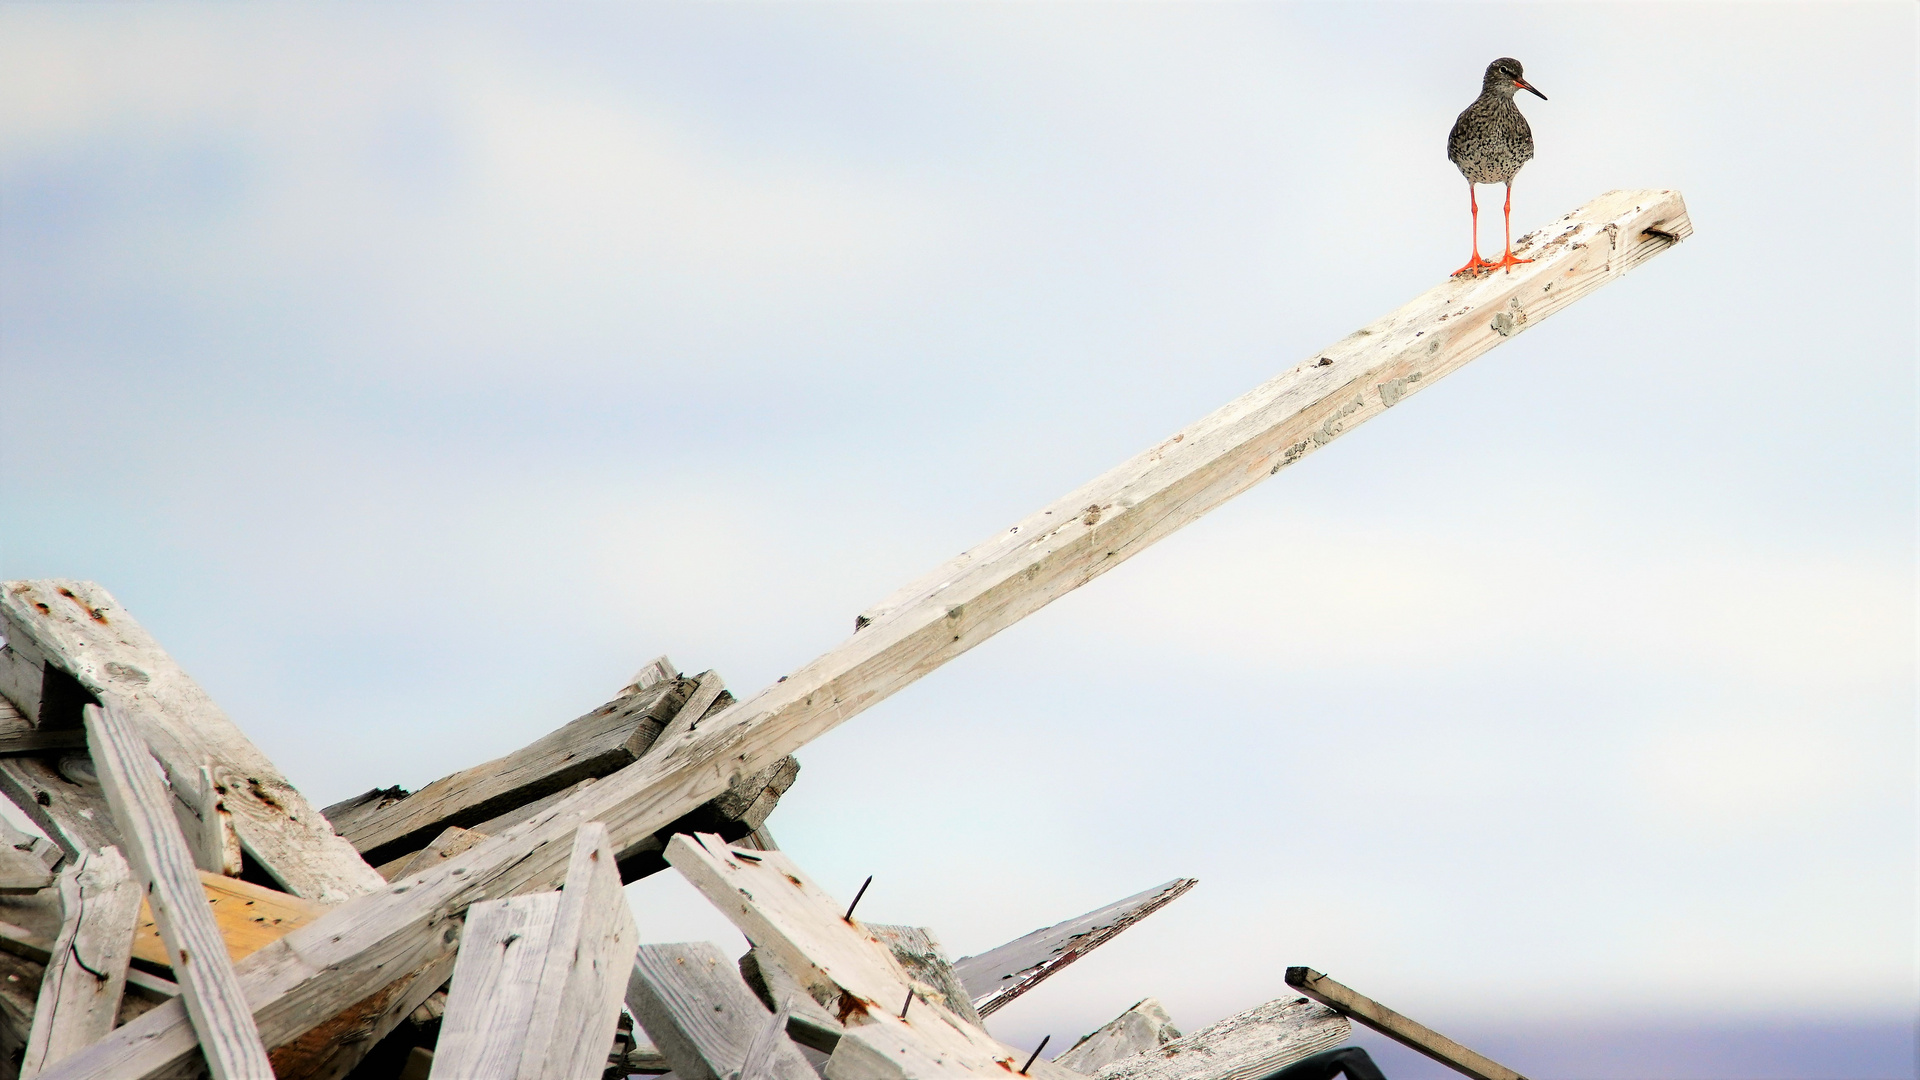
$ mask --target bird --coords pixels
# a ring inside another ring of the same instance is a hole
[[[1506,268],[1533,260],[1514,257],[1511,246],[1511,184],[1519,169],[1534,156],[1534,143],[1530,127],[1514,101],[1518,90],[1526,90],[1547,101],[1546,95],[1524,80],[1522,63],[1508,56],[1493,60],[1486,69],[1480,96],[1460,113],[1448,137],[1447,154],[1468,181],[1474,233],[1472,255],[1468,263],[1452,274],[1456,277],[1485,270]],[[1475,184],[1506,184],[1506,248],[1502,259],[1494,263],[1481,258],[1477,246],[1477,201]]]

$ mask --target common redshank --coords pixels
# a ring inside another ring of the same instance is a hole
[[[1514,101],[1517,91],[1525,89],[1545,100],[1547,96],[1524,80],[1522,65],[1515,59],[1502,57],[1491,62],[1485,72],[1481,95],[1460,114],[1448,137],[1448,157],[1468,180],[1474,235],[1471,260],[1452,275],[1457,276],[1533,261],[1514,257],[1511,247],[1511,189],[1514,176],[1535,153],[1530,127]],[[1506,184],[1506,239],[1504,257],[1495,263],[1481,259],[1477,246],[1477,201],[1474,184]]]

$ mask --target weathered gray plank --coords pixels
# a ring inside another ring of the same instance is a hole
[[[41,857],[30,848],[24,849],[7,845],[0,847],[0,894],[34,893],[53,885],[53,875]]]
[[[480,830],[463,829],[457,826],[450,826],[421,850],[377,868],[390,881],[421,872],[467,850],[490,835]]]
[[[1069,1049],[1053,1059],[1055,1063],[1090,1076],[1112,1062],[1154,1050],[1181,1037],[1161,1003],[1150,997],[1138,1002],[1094,1032],[1082,1038]]]
[[[44,833],[55,842],[69,859],[77,859],[84,853],[120,843],[111,812],[82,751],[64,756],[70,766],[87,765],[85,770],[69,767],[74,776],[63,775],[60,765],[62,756],[21,756],[0,758],[0,790]]]
[[[275,1045],[296,1038],[380,986],[395,963],[417,963],[450,947],[445,936],[468,904],[549,884],[564,871],[574,831],[582,821],[604,820],[621,856],[691,809],[723,792],[735,778],[766,767],[1346,431],[1451,371],[1692,232],[1677,191],[1608,192],[1519,247],[1536,260],[1508,273],[1447,282],[940,568],[863,617],[856,635],[828,653],[622,770],[416,880],[339,906],[330,916],[249,957],[242,967],[262,1030]],[[191,1034],[181,1010],[165,1005],[62,1064],[60,1080],[109,1075],[162,1075],[191,1054]]]
[[[14,923],[0,921],[0,951],[44,966],[48,963],[56,946],[58,928],[54,932],[56,936],[48,936]],[[180,991],[176,983],[135,968],[128,968],[125,981],[127,987],[155,1000],[177,997]]]
[[[518,1072],[521,1080],[598,1080],[604,1070],[619,1018],[621,1000],[634,960],[638,937],[605,827],[599,822],[588,822],[577,833],[557,917],[530,1020],[531,1034]]]
[[[724,681],[716,671],[709,670],[699,676],[695,687],[682,705],[659,733],[659,738],[672,738],[677,737],[693,729],[715,704],[725,690]]]
[[[451,825],[469,828],[588,778],[608,775],[638,758],[685,701],[691,685],[676,681],[664,681],[604,705],[511,754],[456,772],[390,804],[355,814],[341,813],[335,827],[372,863],[386,863],[418,849]]]
[[[232,816],[226,805],[227,788],[216,777],[212,767],[202,765],[191,783],[170,774],[169,781],[175,796],[175,806],[181,810],[176,816],[198,868],[222,876],[239,877],[243,868],[241,845],[232,824]]]
[[[799,1045],[830,1055],[837,1046],[844,1029],[772,955],[756,947],[739,957],[737,965],[743,981],[768,1010],[789,1009],[787,1028],[789,1036]]]
[[[934,932],[928,928],[899,925],[863,923],[866,929],[888,946],[895,958],[912,977],[930,987],[946,1007],[962,1019],[984,1029],[983,1020],[972,1005],[969,994],[954,970]]]
[[[1097,1080],[1258,1080],[1301,1058],[1335,1047],[1349,1038],[1350,1024],[1336,1012],[1302,998],[1283,998],[1241,1013],[1147,1052],[1112,1062],[1095,1073]]]
[[[343,837],[379,812],[409,796],[411,792],[403,787],[396,785],[385,788],[375,788],[361,794],[324,807],[321,812],[337,834]]]
[[[752,942],[775,958],[819,1002],[834,1002],[833,1011],[845,1028],[826,1069],[833,1080],[953,1076],[1017,1068],[1024,1055],[953,1014],[930,988],[912,978],[878,937],[842,915],[843,906],[812,883],[785,852],[742,852],[728,847],[716,835],[677,836],[666,849],[669,862]],[[1077,1075],[1044,1061],[1035,1061],[1031,1074],[1041,1080],[1065,1080]]]
[[[980,1016],[987,1016],[1186,892],[1196,883],[1194,878],[1174,880],[1061,923],[1035,931],[979,955],[954,961],[953,969],[967,989]]]
[[[529,1035],[528,1024],[560,906],[560,893],[543,892],[476,904],[470,907],[430,1073],[435,1080],[515,1080]]]
[[[757,1036],[767,1028],[771,1014],[741,980],[732,963],[710,942],[640,946],[626,990],[626,1003],[649,1038],[671,1065],[674,1075],[685,1080],[729,1080],[740,1071]],[[798,1050],[789,1043],[768,1050],[768,1069],[781,1080],[818,1080]]]
[[[1285,977],[1287,984],[1344,1015],[1475,1080],[1526,1080],[1520,1073],[1487,1058],[1308,967],[1288,967]]]
[[[273,1080],[273,1072],[244,993],[235,976],[196,869],[172,813],[170,796],[163,788],[155,764],[133,723],[121,715],[117,700],[104,706],[87,706],[83,713],[93,760],[108,801],[127,844],[129,860],[150,891],[149,902],[158,922],[185,1005],[214,1080]]]
[[[125,990],[135,922],[139,913],[143,891],[118,848],[108,847],[84,857],[61,875],[60,890],[66,916],[40,987],[32,1030],[21,1067],[22,1080],[32,1080],[47,1066],[104,1037],[114,1026]]]
[[[666,655],[661,655],[642,667],[629,681],[627,686],[622,689],[621,696],[645,690],[662,681],[675,679],[679,677],[677,669]]]
[[[269,761],[133,618],[101,586],[86,582],[51,580],[0,583],[0,623],[10,648],[29,644],[44,657],[45,671],[61,671],[98,702],[119,704],[136,720],[142,739],[172,776],[190,778],[211,761],[240,840],[264,869],[296,895],[331,903],[380,889],[385,885]],[[16,698],[15,703],[43,729],[70,726],[53,713],[43,691],[38,713]]]
[[[26,855],[32,862],[49,871],[55,870],[67,859],[63,850],[55,843],[42,836],[35,835],[15,827],[4,819],[0,819],[0,846]]]

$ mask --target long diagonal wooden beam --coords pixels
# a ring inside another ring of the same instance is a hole
[[[1521,241],[1518,253],[1536,260],[1504,273],[1445,281],[1404,307],[1289,369],[1221,409],[975,547],[860,615],[853,636],[809,665],[727,709],[519,826],[427,871],[355,900],[247,958],[238,969],[262,1036],[271,1047],[287,1042],[455,947],[461,914],[469,904],[546,886],[563,874],[578,825],[601,820],[621,853],[728,787],[729,781],[777,760],[1182,526],[1691,234],[1684,205],[1675,191],[1617,191],[1604,195]],[[178,1002],[162,1005],[42,1075],[61,1078],[170,1076],[193,1052],[192,1030]]]

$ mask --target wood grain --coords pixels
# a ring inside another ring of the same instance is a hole
[[[1257,1080],[1305,1057],[1333,1048],[1348,1039],[1351,1025],[1336,1012],[1302,998],[1289,997],[1240,1013],[1148,1052],[1112,1062],[1095,1073],[1097,1080]]]
[[[126,985],[134,922],[140,906],[142,889],[118,848],[108,847],[84,857],[61,875],[60,889],[65,915],[40,987],[31,1035],[26,1045],[21,1070],[22,1080],[31,1080],[47,1067],[111,1032],[118,1017]]]
[[[1310,968],[1288,967],[1285,977],[1287,984],[1338,1012],[1475,1080],[1526,1080],[1521,1074],[1465,1047]]]
[[[544,892],[472,905],[455,965],[430,1076],[436,1080],[515,1080],[529,1037],[528,1021],[533,1009],[561,901],[560,893]]]
[[[100,703],[118,705],[136,722],[143,740],[172,777],[195,777],[200,767],[212,763],[215,778],[226,790],[222,799],[241,842],[267,872],[294,894],[331,903],[378,890],[384,883],[262,753],[106,590],[90,582],[50,580],[0,582],[0,622],[10,646],[28,642]]]
[[[330,910],[329,906],[223,875],[197,870],[205,900],[230,960],[235,963],[302,926],[316,921]],[[144,902],[139,907],[132,948],[133,958],[170,967],[169,953],[150,905]]]
[[[449,948],[466,905],[552,884],[565,870],[574,831],[584,821],[603,820],[621,859],[672,821],[957,656],[1433,382],[1689,234],[1682,198],[1674,191],[1609,192],[1517,246],[1537,260],[1502,274],[1450,280],[977,546],[871,609],[853,636],[824,655],[635,762],[434,870],[354,901],[248,958],[241,966],[263,1033],[274,1042],[295,1038],[379,987],[396,964],[414,966]],[[191,1052],[190,1032],[179,1009],[164,1005],[54,1069],[62,1078],[163,1075]]]
[[[882,942],[911,977],[931,988],[940,1002],[962,1019],[984,1029],[982,1018],[972,1006],[970,995],[955,972],[936,935],[930,928],[884,924],[862,923],[866,930]]]
[[[1181,1037],[1162,1004],[1156,998],[1146,998],[1130,1007],[1113,1020],[1078,1041],[1069,1049],[1053,1059],[1055,1063],[1082,1073],[1091,1075],[1110,1063],[1157,1049]]]
[[[638,937],[605,826],[591,821],[577,832],[556,920],[529,1023],[531,1030],[518,1074],[521,1080],[598,1080],[605,1068],[619,1019],[621,1000],[633,966]]]
[[[692,686],[676,680],[659,683],[606,704],[514,752],[446,776],[393,803],[355,815],[342,828],[343,835],[372,863],[386,863],[420,848],[451,825],[470,828],[588,778],[605,776],[631,763],[649,748],[662,726],[678,712]]]
[[[727,1080],[740,1071],[755,1040],[767,1026],[772,1014],[749,990],[727,958],[710,942],[641,945],[626,988],[626,1002],[635,1018],[681,1080]],[[770,1051],[770,1067],[780,1080],[815,1080],[815,1074],[799,1051],[790,1044]]]
[[[71,859],[120,842],[107,801],[97,784],[76,780],[61,774],[57,756],[21,756],[0,758],[0,791]]]
[[[744,859],[715,835],[675,836],[666,849],[668,861],[757,947],[766,950],[845,1026],[828,1066],[828,1075],[887,1076],[953,1076],[1018,1067],[1024,1056],[948,1010],[932,988],[912,978],[885,943],[859,923],[843,917],[843,905],[814,885],[785,852],[760,852]],[[1029,1072],[1040,1080],[1063,1080],[1077,1075],[1044,1061],[1036,1061]],[[915,999],[900,1017],[910,993]]]
[[[204,896],[200,878],[173,815],[170,796],[162,786],[156,765],[133,722],[121,715],[119,702],[111,701],[105,706],[86,706],[84,718],[94,765],[125,842],[130,863],[145,883],[185,1006],[214,1080],[274,1080],[267,1053]]]

